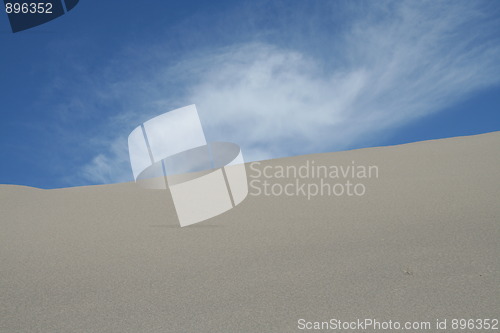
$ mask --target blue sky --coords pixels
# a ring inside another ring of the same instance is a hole
[[[489,132],[500,130],[500,2],[472,2],[264,1],[128,1],[112,2],[83,0],[71,12],[47,24],[16,34],[11,34],[6,15],[0,15],[1,61],[0,84],[1,142],[0,183],[50,188],[130,181],[132,177],[127,150],[127,136],[137,125],[154,116],[185,105],[196,104],[209,141],[229,141],[241,144],[246,161],[320,152],[326,152]]]

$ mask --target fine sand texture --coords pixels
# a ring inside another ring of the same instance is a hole
[[[500,131],[487,134],[384,147],[270,160],[247,166],[248,180],[256,187],[267,179],[256,170],[276,171],[281,166],[300,166],[309,163],[326,166],[378,166],[378,177],[349,179],[354,184],[363,183],[365,195],[317,195],[309,199],[302,194],[267,196],[251,187],[249,196],[234,209],[198,224],[180,229],[170,193],[165,190],[144,190],[131,183],[47,190],[11,185],[0,185],[0,332],[299,332],[299,318],[309,322],[335,320],[348,321],[369,318],[385,321],[431,321],[433,328],[424,332],[452,332],[451,320],[455,318],[477,319],[500,318]],[[267,181],[271,184],[296,184],[296,177],[278,178],[274,175]],[[436,319],[448,319],[448,330],[435,330]],[[344,178],[327,178],[327,184],[346,183]],[[304,184],[320,183],[318,178],[301,179]],[[350,332],[374,331],[369,328]]]

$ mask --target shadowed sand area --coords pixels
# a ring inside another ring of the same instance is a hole
[[[380,177],[362,180],[366,188],[365,196],[317,196],[308,200],[302,196],[248,196],[244,202],[224,214],[190,227],[180,228],[169,193],[161,190],[144,190],[131,183],[50,190],[0,184],[0,332],[299,332],[297,321],[302,318],[308,321],[327,321],[334,317],[344,321],[368,318],[397,321],[430,321],[434,325],[436,318],[498,318],[500,307],[500,131],[487,134],[393,146],[263,161],[259,168],[269,165],[298,165],[314,160],[316,165],[377,165]],[[288,183],[292,179],[279,179],[272,182]],[[248,176],[256,174],[247,166]]]

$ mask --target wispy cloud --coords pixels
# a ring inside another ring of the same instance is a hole
[[[287,47],[266,41],[251,41],[184,55],[183,60],[156,64],[154,71],[139,68],[120,82],[110,74],[99,85],[99,91],[106,91],[106,97],[92,96],[114,101],[120,106],[105,119],[117,130],[116,135],[97,135],[98,149],[76,175],[85,181],[102,183],[131,180],[126,149],[126,137],[133,127],[152,116],[185,105],[196,103],[209,141],[232,141],[241,145],[247,161],[292,155],[345,149],[374,138],[377,134],[392,129],[460,102],[479,90],[500,83],[500,50],[498,37],[493,34],[500,26],[497,18],[490,15],[482,3],[450,2],[390,2],[351,9],[353,16],[334,32],[324,31],[320,25],[314,30],[331,44],[323,46],[329,53],[297,47]]]

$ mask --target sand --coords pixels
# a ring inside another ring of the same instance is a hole
[[[366,187],[363,196],[315,196],[309,200],[303,196],[248,196],[244,202],[226,213],[190,227],[180,228],[168,191],[144,190],[131,183],[48,190],[0,184],[0,332],[299,332],[299,319],[309,322],[336,320],[345,321],[369,318],[380,320],[432,322],[432,329],[425,332],[451,331],[452,318],[498,319],[500,314],[500,131],[476,136],[461,137],[402,145],[263,161],[259,167],[300,165],[313,160],[317,166],[377,165],[379,178],[355,179]],[[435,330],[436,319],[447,320],[448,330]],[[284,185],[296,180],[283,178],[269,180]],[[257,173],[247,165],[248,175],[254,177]],[[306,183],[317,183],[319,179],[301,179]],[[370,328],[351,332],[374,331]]]

